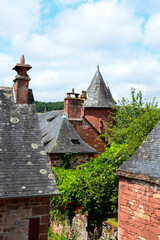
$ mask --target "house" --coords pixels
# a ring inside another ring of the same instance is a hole
[[[89,145],[95,149],[100,153],[104,152],[106,149],[106,144],[108,144],[108,139],[100,136],[107,132],[107,124],[109,125],[114,124],[114,117],[116,112],[115,107],[116,103],[113,98],[109,88],[105,83],[99,69],[99,66],[97,66],[97,70],[95,74],[87,91],[82,91],[82,94],[80,98],[78,98],[78,94],[75,94],[75,98],[71,97],[69,92],[64,100],[64,111],[67,115],[69,120],[77,131],[81,138]]]
[[[119,236],[118,240],[159,240],[160,238],[160,121],[151,132],[146,139],[133,156],[118,169],[119,181],[119,203],[118,208]]]
[[[74,89],[70,92],[68,92],[66,97],[64,100],[64,111],[55,111],[46,113],[42,113],[38,114],[43,140],[45,147],[47,153],[52,166],[61,166],[63,162],[61,156],[66,153],[73,153],[71,159],[71,167],[74,168],[78,165],[84,163],[89,162],[91,157],[96,157],[100,153],[104,152],[108,143],[108,139],[103,137],[102,138],[102,134],[107,133],[107,125],[114,124],[113,116],[115,115],[115,102],[112,97],[109,87],[105,83],[101,74],[97,66],[97,70],[93,79],[87,91],[82,91],[81,97],[79,93],[75,93]]]
[[[39,114],[39,118],[40,126],[42,134],[42,138],[45,148],[46,151],[49,157],[49,161],[51,165],[51,167],[56,166],[58,167],[62,165],[65,157],[65,153],[70,154],[69,158],[68,166],[75,169],[76,167],[77,166],[90,161],[90,158],[94,156],[94,154],[98,152],[83,141],[62,111],[50,111],[52,112],[48,112]]]
[[[28,87],[30,79],[27,73],[31,66],[25,63],[23,55],[20,61],[13,69],[18,72],[13,81],[14,83],[13,88],[0,87],[0,240],[47,240],[48,226],[49,202],[49,197],[55,195],[59,194],[55,179],[43,147],[36,109],[32,92]]]

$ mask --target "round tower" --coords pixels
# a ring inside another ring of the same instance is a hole
[[[84,117],[96,128],[98,132],[102,133],[106,133],[107,131],[107,125],[109,126],[114,123],[113,115],[114,116],[116,111],[115,109],[115,105],[116,103],[113,98],[109,88],[105,83],[99,69],[99,66],[97,66],[97,70],[89,87],[87,90],[87,98],[83,105],[84,113]]]

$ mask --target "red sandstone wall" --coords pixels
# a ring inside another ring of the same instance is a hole
[[[83,100],[82,100],[78,98],[65,98],[64,101],[64,114],[65,112],[68,116],[68,118],[75,118],[80,119],[81,117],[81,109]]]
[[[118,230],[119,234],[118,240],[160,240],[160,186],[156,185],[152,185],[143,181],[129,179],[120,177],[119,182],[119,197],[118,216],[119,226]]]
[[[104,139],[100,138],[98,138],[99,136],[98,132],[92,127],[91,126],[91,125],[87,123],[88,122],[84,120],[82,121],[70,121],[71,123],[74,127],[78,133],[82,140],[90,146],[97,150],[97,151],[101,153],[106,151],[106,145]],[[93,156],[95,157],[98,155],[96,154]]]
[[[105,122],[114,124],[114,121],[112,117],[115,113],[116,111],[110,108],[111,109],[103,108],[85,108],[85,110],[84,115],[87,120],[101,133],[102,132],[104,127],[106,126]]]
[[[48,231],[48,225],[49,203],[49,197],[33,197],[31,198],[9,199],[4,200],[0,200],[0,240],[28,240],[29,224],[29,219],[37,217],[40,218],[39,239],[40,240],[46,240],[49,238],[47,237]]]
[[[14,84],[14,89],[15,93],[16,103],[25,104],[29,103],[28,102],[28,81],[20,80],[18,82],[17,80]]]

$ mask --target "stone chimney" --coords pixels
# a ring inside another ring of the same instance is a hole
[[[15,101],[17,104],[28,104],[28,91],[29,83],[30,79],[27,73],[27,71],[31,69],[32,68],[29,64],[25,64],[25,60],[24,55],[22,55],[20,61],[20,63],[17,63],[13,69],[14,70],[18,73],[17,74],[13,80],[14,83],[13,88],[14,93]]]
[[[81,110],[83,102],[83,101],[80,97],[79,99],[79,94],[74,92],[74,89],[72,89],[72,92],[68,92],[67,95],[67,96],[64,100],[64,112],[68,117],[70,119],[77,120],[75,119],[80,119],[81,117]]]

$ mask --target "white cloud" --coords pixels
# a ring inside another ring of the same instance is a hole
[[[32,56],[36,57],[42,57],[46,59],[51,59],[70,58],[71,55],[76,55],[83,51],[88,51],[92,49],[96,50],[105,49],[111,49],[114,51],[119,48],[125,48],[128,44],[140,41],[142,36],[141,31],[141,25],[144,19],[134,16],[134,12],[120,4],[118,4],[116,0],[110,1],[106,1],[102,0],[102,1],[83,4],[74,9],[67,9],[58,14],[53,21],[53,27],[46,27],[46,30],[45,34],[33,33],[26,37],[15,33],[12,38],[13,47],[18,51],[20,49],[25,49],[26,52],[32,52]]]
[[[109,65],[105,70],[105,72],[108,77],[109,80],[110,78],[109,84],[111,87],[113,95],[119,98],[124,97],[129,97],[131,87],[135,87],[137,91],[142,91],[144,96],[146,97],[150,96],[151,98],[156,97],[160,101],[159,93],[160,85],[159,81],[160,77],[160,63],[157,58],[147,54],[135,59],[134,58],[127,61],[128,60],[123,60],[117,59],[115,64]]]
[[[160,1],[158,0],[133,0],[135,1],[131,0],[120,0],[120,2],[128,8],[128,7],[132,9],[137,13],[143,15],[149,15],[154,14],[160,11]]]
[[[101,1],[94,3],[90,3],[84,4],[80,6],[75,10],[67,10],[58,15],[55,20],[56,28],[53,33],[55,41],[57,41],[61,44],[67,45],[71,45],[76,48],[98,48],[99,46],[104,47],[111,47],[120,46],[124,44],[131,43],[135,42],[140,40],[142,36],[141,33],[141,25],[144,19],[135,17],[133,12],[119,4],[116,3],[118,2],[114,0],[112,1]]]
[[[30,86],[33,90],[35,94],[35,99],[49,101],[63,100],[67,92],[74,88],[77,93],[87,89],[95,73],[97,64],[99,64],[104,80],[108,83],[115,98],[120,98],[123,96],[129,96],[131,86],[135,87],[147,94],[155,96],[158,95],[157,90],[160,86],[159,82],[160,70],[160,64],[158,60],[158,56],[153,56],[140,45],[143,36],[142,31],[143,18],[135,14],[135,9],[139,5],[132,7],[131,0],[116,1],[116,0],[83,1],[75,0],[60,0],[59,3],[66,5],[61,12],[49,19],[49,25],[46,18],[45,20],[46,25],[43,26],[43,32],[39,31],[44,23],[40,16],[42,0],[27,0],[24,7],[24,2],[19,0],[12,1],[6,0],[0,10],[0,19],[2,23],[0,27],[0,37],[5,37],[10,39],[12,43],[12,47],[11,52],[17,55],[12,57],[6,54],[0,54],[0,62],[3,62],[0,68],[0,80],[3,85],[10,86],[15,73],[12,73],[11,69],[19,60],[22,53],[24,53],[26,58],[26,63],[32,64],[33,68],[29,73],[31,79]],[[146,24],[143,40],[144,44],[152,46],[152,49],[157,50],[160,39],[156,30],[155,26],[159,27],[159,14],[155,13],[150,18]],[[82,2],[75,8],[67,8],[67,4],[72,4]]]
[[[12,71],[12,67],[13,68],[15,64],[13,59],[14,58],[6,54],[0,53],[0,63],[1,61],[0,68],[0,86],[12,86],[13,83],[12,80],[14,77],[14,72]]]
[[[81,2],[86,2],[86,0],[55,0],[55,1],[59,6],[59,4],[66,5],[70,5],[71,3],[71,5],[80,3]]]
[[[151,46],[152,49],[156,50],[160,50],[160,13],[158,14],[156,14],[152,15],[148,21],[145,26],[144,39],[143,41],[145,45],[147,45]]]
[[[0,28],[0,36],[3,37],[12,38],[14,34],[15,35],[18,35],[21,39],[21,35],[25,35],[38,27],[39,20],[40,14],[40,0],[33,0],[35,1],[29,0],[25,1],[17,0],[11,1],[13,0],[1,0],[0,3],[1,3],[0,12],[0,23],[1,21]]]

